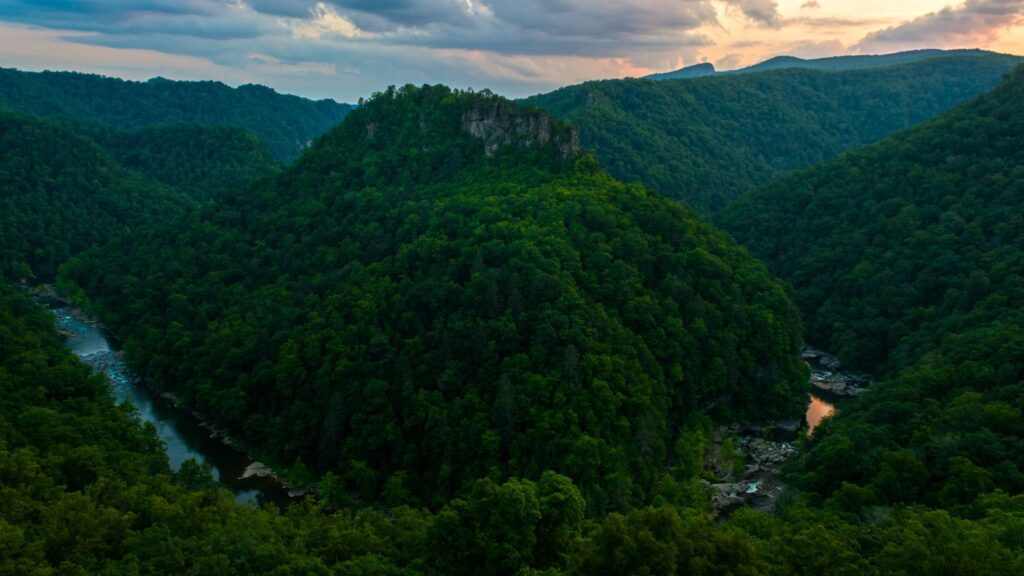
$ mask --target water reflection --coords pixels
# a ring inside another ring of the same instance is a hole
[[[834,414],[836,410],[834,405],[822,399],[814,394],[810,394],[810,402],[806,414],[806,419],[808,427],[808,435],[812,435],[816,427],[818,427],[824,419]]]

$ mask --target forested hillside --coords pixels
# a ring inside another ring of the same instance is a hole
[[[809,341],[837,352],[844,361],[884,377],[871,392],[818,435],[797,477],[803,486],[814,493],[860,504],[919,502],[975,514],[978,496],[998,490],[1017,495],[1024,489],[1024,431],[1021,415],[1024,386],[1024,330],[1024,166],[1024,69],[1019,68],[993,92],[911,130],[817,168],[788,177],[731,205],[718,220],[791,284],[807,323]]]
[[[277,161],[284,163],[292,162],[313,140],[341,121],[350,106],[329,100],[313,101],[295,96],[280,94],[264,86],[250,85],[232,88],[218,82],[179,82],[158,78],[145,82],[135,82],[89,74],[66,72],[33,73],[0,68],[0,108],[37,116],[104,124],[120,129],[134,129],[161,124],[193,123],[222,126],[227,125],[243,127],[257,135]]]
[[[831,159],[846,150],[873,142],[991,89],[1020,59],[1013,57],[985,53],[943,57],[907,65],[875,69],[834,72],[792,69],[740,75],[655,82],[647,80],[619,80],[585,83],[526,100],[580,127],[582,145],[594,149],[599,160],[612,176],[627,182],[640,182],[662,195],[682,201],[703,212],[713,212],[735,198],[787,172]]]
[[[91,137],[120,164],[175,189],[183,195],[198,201],[216,199],[229,192],[237,192],[246,188],[257,179],[275,174],[280,170],[280,165],[272,158],[264,145],[248,129],[232,126],[213,126],[197,124],[153,125],[133,131],[124,131],[102,127],[78,125],[80,132]]]
[[[182,213],[189,202],[174,191],[120,166],[92,141],[56,124],[15,114],[0,112],[0,208],[0,276],[17,280],[31,275],[50,276],[72,255],[124,233],[143,223],[166,220]]]
[[[963,573],[994,576],[1024,571],[1024,557],[1016,530],[1024,524],[1024,502],[1000,496],[983,499],[977,520],[961,520],[943,512],[904,508],[865,528],[848,516],[794,506],[781,519],[744,510],[719,527],[697,509],[645,508],[587,523],[585,502],[570,480],[547,471],[537,482],[513,479],[500,485],[486,478],[475,483],[435,514],[408,508],[329,509],[308,500],[285,513],[235,504],[201,468],[188,464],[172,475],[153,429],[141,429],[126,408],[115,407],[105,382],[72,357],[53,330],[51,318],[25,296],[0,284],[0,498],[0,570],[8,574],[82,576],[95,574],[226,575],[244,574],[303,575],[382,574],[400,576],[433,575],[596,574],[793,574],[805,570],[857,575]]]
[[[806,374],[796,355],[801,336],[794,307],[762,266],[685,207],[606,176],[589,156],[575,152],[574,130],[531,108],[522,108],[488,93],[453,92],[443,87],[403,88],[376,95],[283,174],[199,211],[185,226],[170,226],[69,263],[63,274],[64,286],[76,285],[126,341],[127,353],[151,384],[171,392],[281,463],[338,473],[338,495],[364,502],[386,501],[441,505],[474,479],[537,478],[548,468],[574,479],[595,514],[647,501],[667,483],[688,482],[698,471],[672,466],[687,443],[686,427],[702,402],[722,400],[733,418],[764,419],[800,413],[805,403]]]

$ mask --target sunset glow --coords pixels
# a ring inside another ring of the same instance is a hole
[[[560,0],[401,0],[374,3],[363,0],[301,1],[255,0],[142,0],[124,3],[7,0],[0,2],[0,65],[31,69],[79,69],[138,80],[170,72],[178,79],[216,78],[232,84],[258,82],[307,96],[354,100],[390,84],[433,82],[492,89],[516,97],[590,79],[645,75],[709,61],[721,70],[745,66],[780,54],[808,57],[891,52],[919,48],[981,48],[1010,53],[1024,53],[1023,0],[816,0]]]

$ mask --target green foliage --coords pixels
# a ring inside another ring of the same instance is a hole
[[[53,276],[60,265],[71,256],[107,240],[127,233],[143,223],[173,218],[184,211],[189,202],[174,192],[120,166],[91,141],[55,124],[0,111],[0,220],[0,276],[18,279],[32,275]]]
[[[315,139],[339,122],[350,107],[330,100],[312,101],[295,96],[279,94],[264,86],[246,85],[233,89],[219,82],[179,82],[158,78],[145,82],[134,82],[88,74],[61,72],[28,73],[10,69],[0,69],[0,106],[13,111],[45,117],[103,124],[121,129],[135,129],[165,124],[196,123],[207,125],[244,127],[259,137],[276,160],[285,163],[293,161]]]
[[[22,294],[0,284],[0,500],[0,574],[349,574],[359,565],[368,574],[409,574],[408,567],[427,553],[423,547],[429,515],[399,508],[386,514],[369,510],[328,515],[312,505],[297,507],[286,514],[233,504],[230,493],[215,490],[207,471],[189,462],[178,475],[171,475],[161,444],[151,426],[142,427],[128,405],[115,406],[106,381],[74,358],[55,333],[51,317]]]
[[[955,342],[967,329],[999,323],[1010,332],[1020,323],[1020,310],[1011,304],[1024,298],[1024,284],[1019,273],[1024,263],[1024,230],[1020,199],[1024,189],[1024,116],[1016,106],[1024,91],[1020,70],[994,92],[901,135],[805,173],[792,176],[734,203],[717,220],[794,286],[797,300],[806,317],[809,340],[834,352],[851,365],[886,373],[912,364],[945,340],[949,346],[966,346]]]
[[[677,204],[610,179],[586,156],[572,155],[570,128],[487,93],[475,94],[428,86],[390,90],[365,103],[281,176],[202,209],[186,222],[150,232],[68,264],[62,279],[78,284],[123,338],[130,358],[145,377],[285,463],[299,458],[320,472],[333,471],[356,501],[377,502],[386,490],[438,508],[475,479],[536,478],[550,469],[574,479],[595,514],[645,501],[674,459],[675,441],[687,420],[706,399],[732,398],[733,415],[762,418],[801,411],[806,377],[798,359],[799,327],[794,308],[766,270],[720,233]],[[486,155],[482,143],[507,142]]]
[[[922,502],[969,516],[978,512],[973,502],[996,489],[1018,495],[1024,488],[1024,427],[1020,416],[1024,405],[1024,311],[1019,304],[1024,298],[1024,214],[1020,200],[1024,192],[1024,116],[1019,105],[1024,95],[1024,69],[1019,69],[991,93],[909,131],[815,169],[785,179],[733,204],[721,214],[720,221],[791,284],[808,323],[810,340],[837,353],[848,364],[877,372],[883,380],[819,431],[794,480],[818,497],[850,502],[851,485],[872,491],[872,499],[887,504]]]
[[[406,508],[327,510],[309,500],[284,512],[233,504],[230,494],[216,490],[201,466],[188,464],[172,476],[154,430],[140,425],[127,405],[114,406],[106,382],[72,357],[54,332],[52,319],[25,296],[0,285],[0,499],[0,574],[322,575],[545,574],[726,574],[749,575],[1014,574],[1024,569],[1024,497],[996,493],[977,499],[975,520],[956,519],[945,512],[911,508],[876,514],[869,522],[800,507],[786,509],[779,518],[745,509],[718,527],[704,514],[669,507],[643,508],[586,523],[583,497],[568,478],[546,471],[537,482],[512,478],[502,484],[479,479],[435,515]],[[957,477],[968,490],[978,485],[976,471],[960,462]]]
[[[619,80],[584,83],[526,100],[580,126],[582,145],[594,149],[603,166],[615,177],[626,182],[640,181],[654,191],[705,212],[715,212],[729,201],[789,171],[814,165],[852,148],[874,142],[899,129],[906,128],[992,88],[1020,59],[996,54],[969,54],[944,57],[902,66],[835,72],[790,69],[753,74],[669,81]]]
[[[245,189],[254,181],[277,173],[280,167],[256,136],[246,129],[233,126],[210,126],[198,124],[152,125],[133,131],[129,131],[79,126],[80,130],[92,137],[120,164],[166,185],[195,200],[204,201],[218,198],[229,192]]]

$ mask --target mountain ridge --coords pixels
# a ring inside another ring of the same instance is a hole
[[[409,504],[438,506],[464,486],[482,477],[536,477],[549,468],[574,479],[595,513],[628,507],[651,498],[662,482],[691,484],[699,470],[687,468],[679,480],[665,478],[678,439],[707,398],[732,397],[722,410],[736,418],[796,415],[803,409],[807,377],[797,356],[800,323],[784,292],[747,253],[682,205],[609,178],[588,153],[575,153],[570,125],[488,93],[457,92],[441,86],[403,87],[376,94],[281,174],[202,210],[183,227],[172,226],[148,239],[77,259],[64,268],[61,282],[79,287],[124,338],[129,357],[147,379],[285,464],[300,463],[337,478],[332,498],[372,502],[401,494]],[[495,118],[485,128],[466,119]]]
[[[756,64],[735,70],[719,71],[710,63],[703,63],[689,66],[673,71],[651,74],[643,77],[644,79],[661,80],[683,79],[721,75],[734,75],[793,68],[840,71],[845,70],[865,69],[906,64],[935,58],[973,56],[1013,56],[1013,55],[978,49],[920,49],[893,53],[866,55],[846,55],[818,58],[805,58],[789,55],[778,55]]]
[[[614,177],[627,182],[639,182],[661,194],[686,203],[705,213],[712,213],[731,200],[787,172],[825,161],[848,149],[868,144],[993,88],[1021,59],[983,55],[936,58],[898,66],[831,72],[795,69],[774,70],[756,74],[722,75],[678,81],[620,80],[593,81],[523,100],[579,126],[581,145],[594,150],[599,160]]]
[[[176,81],[158,78],[143,82],[75,72],[27,72],[0,67],[0,106],[16,112],[43,117],[106,124],[119,129],[138,129],[158,124],[191,123],[243,126],[260,137],[278,162],[287,163],[293,160],[316,138],[343,118],[351,106],[330,100],[314,101],[291,95],[280,94],[268,87],[248,84],[234,88],[217,81]]]

